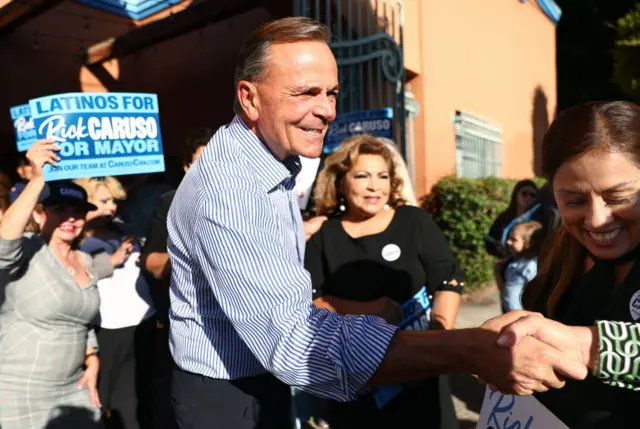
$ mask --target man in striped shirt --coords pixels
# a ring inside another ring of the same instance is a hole
[[[343,401],[353,400],[366,386],[413,381],[448,372],[471,372],[504,390],[524,393],[563,385],[555,371],[574,377],[586,376],[584,365],[530,337],[510,351],[496,347],[497,333],[479,329],[448,332],[397,332],[397,328],[374,316],[344,316],[313,307],[309,274],[303,268],[305,237],[294,190],[296,174],[301,170],[298,156],[318,158],[329,123],[335,118],[338,89],[337,64],[327,44],[330,37],[327,28],[311,19],[296,17],[266,23],[248,38],[241,53],[235,77],[236,93],[235,116],[230,124],[219,129],[178,188],[168,219],[169,251],[172,266],[170,344],[176,367],[173,379],[172,395],[178,424],[182,429],[287,428],[290,420],[289,384],[317,395]]]

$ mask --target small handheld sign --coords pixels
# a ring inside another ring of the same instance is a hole
[[[514,428],[529,429],[570,429],[562,422],[533,396],[524,396],[506,395],[486,388],[480,415],[476,429],[510,429]]]
[[[159,124],[159,112],[157,95],[140,93],[67,93],[32,99],[29,104],[33,118],[37,137],[53,139],[61,149],[57,154],[61,159],[56,168],[47,165],[44,170],[45,180],[58,180],[85,177],[109,176],[161,172],[165,170],[162,142]]]
[[[17,148],[19,152],[26,152],[37,140],[37,136],[29,104],[22,105],[16,106],[10,108],[10,113],[14,128],[16,139]]]
[[[342,143],[346,139],[354,135],[369,134],[378,137],[383,137],[393,139],[393,126],[392,128],[393,110],[389,108],[350,112],[338,115],[329,127],[324,143],[323,150],[325,154],[333,153]]]
[[[431,313],[431,304],[427,290],[424,285],[414,296],[402,305],[402,319],[397,327],[403,330],[424,331],[430,329]],[[404,390],[402,385],[390,385],[375,388],[373,392],[374,401],[379,409],[384,406]],[[396,246],[397,252],[401,252],[397,245],[389,245],[384,247],[387,249],[391,246]]]

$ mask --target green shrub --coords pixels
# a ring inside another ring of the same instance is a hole
[[[493,177],[480,179],[466,179],[449,176],[440,180],[433,188],[431,192],[423,201],[423,207],[427,209],[446,237],[461,267],[466,272],[465,289],[470,290],[476,288],[489,281],[493,280],[493,266],[496,259],[485,251],[485,237],[495,219],[508,206],[513,187],[519,180],[507,179],[501,179]],[[545,181],[541,179],[533,179],[540,187]]]

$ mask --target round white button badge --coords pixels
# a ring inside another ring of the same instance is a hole
[[[640,317],[640,291],[636,291],[632,297],[629,304],[629,307],[631,315],[634,321],[637,321]]]
[[[400,257],[401,253],[401,249],[395,244],[389,244],[385,246],[384,246],[382,250],[382,257],[387,261],[391,262],[395,261]]]

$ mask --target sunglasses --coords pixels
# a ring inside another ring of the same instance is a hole
[[[534,192],[526,191],[522,191],[521,194],[524,197],[529,197],[533,198],[536,197],[537,194]]]
[[[74,205],[52,205],[47,207],[57,214],[70,214],[74,217],[78,218],[79,217],[85,217],[87,213],[87,209],[83,207],[79,207]]]

